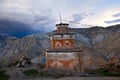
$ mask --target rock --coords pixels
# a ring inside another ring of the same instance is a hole
[[[16,61],[10,64],[9,65],[10,68],[12,64],[12,66],[21,67],[25,67],[30,65],[31,63],[28,58],[26,58],[23,56],[21,57]]]

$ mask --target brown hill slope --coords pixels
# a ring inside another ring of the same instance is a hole
[[[94,45],[93,49],[98,53],[107,59],[108,58],[112,56],[118,56],[116,57],[120,58],[120,33],[115,33],[115,34],[111,36],[105,40],[104,40],[99,43],[95,45]]]
[[[49,37],[45,34],[35,34],[37,35],[32,35],[19,39],[12,40],[10,39],[11,40],[6,40],[5,42],[5,46],[1,48],[0,49],[0,65],[7,65],[18,59],[20,56],[25,56],[31,59],[36,58],[34,57],[40,56],[41,59],[43,56],[44,50],[50,46]]]

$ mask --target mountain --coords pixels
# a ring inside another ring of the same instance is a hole
[[[114,25],[116,26],[105,27],[107,28],[102,27],[98,27],[84,28],[69,28],[69,31],[77,33],[76,34],[75,40],[76,44],[75,46],[82,48],[84,51],[85,56],[84,57],[84,66],[87,67],[91,67],[101,66],[105,65],[109,57],[116,56],[120,59],[120,25]],[[21,38],[6,38],[5,40],[1,40],[0,43],[2,45],[0,48],[0,62],[1,66],[6,66],[11,63],[15,61],[21,56],[25,56],[31,59],[32,63],[44,63],[45,59],[45,57],[44,53],[47,48],[50,48],[50,41],[49,34],[53,33],[51,31],[50,33],[42,34],[40,33],[31,35]]]
[[[34,34],[36,35],[32,35],[19,39],[7,39],[4,41],[5,45],[5,46],[0,48],[0,64],[3,65],[7,65],[12,62],[18,59],[19,57],[24,56],[28,57],[28,58],[32,59],[38,56],[42,56],[45,54],[42,54],[47,47],[49,47],[49,42],[50,44],[49,37],[45,34]]]

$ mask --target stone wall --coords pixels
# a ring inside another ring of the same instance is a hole
[[[53,68],[62,69],[76,71],[81,71],[83,68],[82,56],[77,54],[80,54],[76,52],[46,52],[46,68]]]

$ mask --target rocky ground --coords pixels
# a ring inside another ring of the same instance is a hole
[[[66,77],[55,78],[51,77],[39,77],[41,76],[37,77],[28,77],[23,74],[23,70],[24,71],[32,69],[35,69],[41,71],[39,70],[43,70],[38,68],[40,67],[37,65],[32,65],[28,67],[24,67],[20,68],[22,67],[18,68],[16,67],[12,67],[8,68],[10,67],[0,69],[2,70],[6,70],[6,73],[4,73],[10,76],[9,80],[120,80],[120,77],[100,77],[99,75],[87,74],[86,73],[82,74],[78,75],[80,74],[76,73],[78,74],[74,73],[73,72],[74,76]],[[81,76],[83,77],[78,77],[76,76],[80,76],[81,75],[84,75],[88,77]],[[76,77],[74,77],[75,75]]]
[[[116,77],[67,77],[58,79],[59,80],[120,80],[120,78]]]
[[[0,69],[0,71],[6,71],[5,74],[9,75],[9,80],[57,80],[57,78],[49,77],[39,77],[41,76],[35,77],[29,77],[24,75],[23,72],[29,70],[34,69],[40,71],[44,70],[42,69],[40,69],[38,65],[34,64],[33,64],[28,67],[5,67]]]

